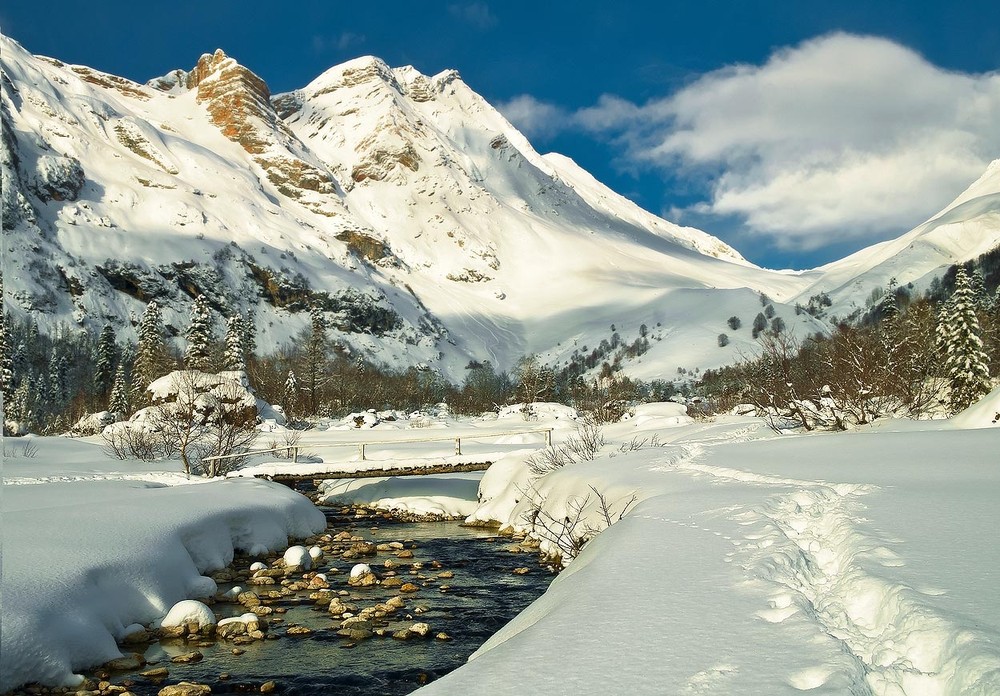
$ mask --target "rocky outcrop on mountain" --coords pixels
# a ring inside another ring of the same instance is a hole
[[[196,89],[196,101],[206,107],[212,121],[228,139],[238,143],[249,153],[281,194],[297,200],[315,212],[328,216],[335,216],[344,210],[337,199],[338,188],[332,175],[322,167],[299,156],[305,149],[279,117],[271,103],[271,94],[264,80],[219,49],[212,54],[203,54],[191,72],[174,71],[174,79],[160,78],[157,84],[173,89],[183,75],[186,89]]]
[[[205,105],[213,122],[227,138],[239,143],[248,153],[258,155],[264,153],[275,144],[275,130],[289,138],[293,137],[284,128],[283,124],[277,117],[270,103],[270,93],[264,81],[251,71],[238,63],[219,49],[213,54],[203,54],[192,71],[188,73],[186,82],[188,89],[197,89],[197,101]]]

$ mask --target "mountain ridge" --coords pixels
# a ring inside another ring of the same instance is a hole
[[[833,277],[817,271],[793,274],[758,268],[716,237],[657,218],[608,188],[563,155],[540,155],[506,119],[450,70],[426,77],[410,66],[395,68],[372,56],[333,66],[299,90],[272,95],[263,80],[220,50],[202,55],[191,70],[176,69],[143,85],[87,68],[33,55],[3,36],[3,227],[10,237],[5,275],[11,308],[35,317],[43,327],[116,325],[121,338],[129,337],[146,301],[157,298],[174,330],[184,325],[191,296],[205,292],[219,316],[234,312],[255,314],[260,348],[273,350],[306,326],[305,307],[317,302],[328,312],[336,342],[390,366],[422,365],[458,380],[468,362],[487,360],[507,370],[524,354],[535,353],[557,366],[617,333],[647,331],[654,339],[647,352],[624,366],[634,376],[669,376],[679,369],[722,365],[753,349],[749,332],[726,329],[727,316],[741,316],[747,328],[766,294],[790,329],[802,335],[826,330],[822,322],[792,312],[791,302]],[[733,333],[726,348],[715,339],[723,332]]]

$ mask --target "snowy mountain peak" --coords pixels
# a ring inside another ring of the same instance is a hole
[[[790,331],[821,332],[825,326],[779,303],[798,297],[817,276],[781,274],[755,267],[715,236],[660,219],[609,189],[565,156],[539,154],[527,139],[453,70],[427,76],[411,66],[392,68],[376,57],[363,57],[333,67],[299,90],[273,96],[262,78],[220,50],[202,56],[190,71],[176,70],[142,85],[91,69],[33,56],[15,43],[3,39],[3,220],[12,262],[5,271],[11,307],[49,328],[68,322],[93,329],[112,321],[125,338],[148,300],[157,299],[170,326],[183,327],[191,298],[205,293],[218,321],[236,311],[256,314],[260,348],[267,351],[292,337],[305,323],[304,309],[316,304],[327,310],[336,342],[371,359],[398,366],[423,365],[459,380],[471,359],[508,369],[524,354],[537,353],[550,365],[586,364],[588,371],[617,360],[638,377],[664,378],[684,368],[718,366],[754,348],[749,332],[726,328],[734,315],[749,327],[765,292]]]

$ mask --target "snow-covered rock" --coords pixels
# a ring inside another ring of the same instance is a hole
[[[310,570],[312,566],[312,557],[308,549],[303,546],[297,545],[288,548],[283,555],[283,560],[287,568],[297,568],[303,570]]]
[[[199,628],[216,624],[216,619],[211,609],[201,602],[194,600],[183,600],[173,605],[160,622],[160,626],[167,628],[183,626],[189,624],[196,624]]]

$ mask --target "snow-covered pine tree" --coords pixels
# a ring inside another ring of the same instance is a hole
[[[116,356],[117,349],[114,330],[110,324],[106,324],[101,331],[98,341],[94,366],[94,384],[99,395],[103,396],[110,389],[115,370]]]
[[[108,410],[116,414],[118,420],[125,420],[131,415],[131,411],[129,403],[129,391],[125,373],[125,367],[124,360],[119,362],[115,373],[108,406]]]
[[[57,410],[67,401],[70,395],[68,382],[69,366],[65,355],[61,353],[52,355],[49,364],[49,374],[50,394],[54,402],[49,405],[50,409]]]
[[[164,329],[160,309],[155,301],[149,302],[140,319],[138,329],[138,343],[132,373],[132,390],[135,394],[144,395],[146,389],[150,383],[167,372],[170,366],[166,364],[167,353],[164,336]]]
[[[10,317],[4,309],[0,307],[0,394],[2,394],[2,401],[5,412],[9,410],[9,406],[12,402],[15,388],[14,383],[13,335]]]
[[[248,311],[242,319],[243,331],[244,331],[243,340],[243,348],[245,357],[251,360],[256,353],[257,346],[256,341],[256,328],[255,317],[253,313]]]
[[[976,298],[972,283],[964,268],[960,266],[956,276],[954,293],[943,309],[938,328],[938,345],[943,353],[945,374],[950,386],[948,403],[953,413],[966,408],[989,392],[988,360],[983,348],[980,326],[976,313]]]
[[[201,293],[192,304],[190,323],[185,333],[187,341],[187,346],[184,356],[185,367],[190,370],[210,371],[211,365],[211,349],[214,338],[212,322],[211,309],[205,296]]]
[[[235,314],[227,319],[227,330],[225,338],[225,350],[223,358],[223,365],[226,370],[246,371],[246,366],[244,342],[245,333],[242,318],[239,314]]]
[[[287,422],[291,423],[297,411],[298,401],[298,391],[299,389],[297,379],[293,370],[289,370],[284,386],[282,401],[282,407],[284,410]]]
[[[319,404],[319,390],[325,382],[325,372],[324,368],[328,346],[328,338],[326,332],[326,321],[324,312],[321,306],[313,303],[310,310],[310,332],[308,337],[306,355],[306,378],[305,389],[309,396],[309,408],[311,414],[315,414]]]
[[[987,291],[984,277],[981,268],[977,266],[972,272],[970,277],[970,281],[976,305],[976,309],[982,311],[988,311],[991,303],[991,300]]]

